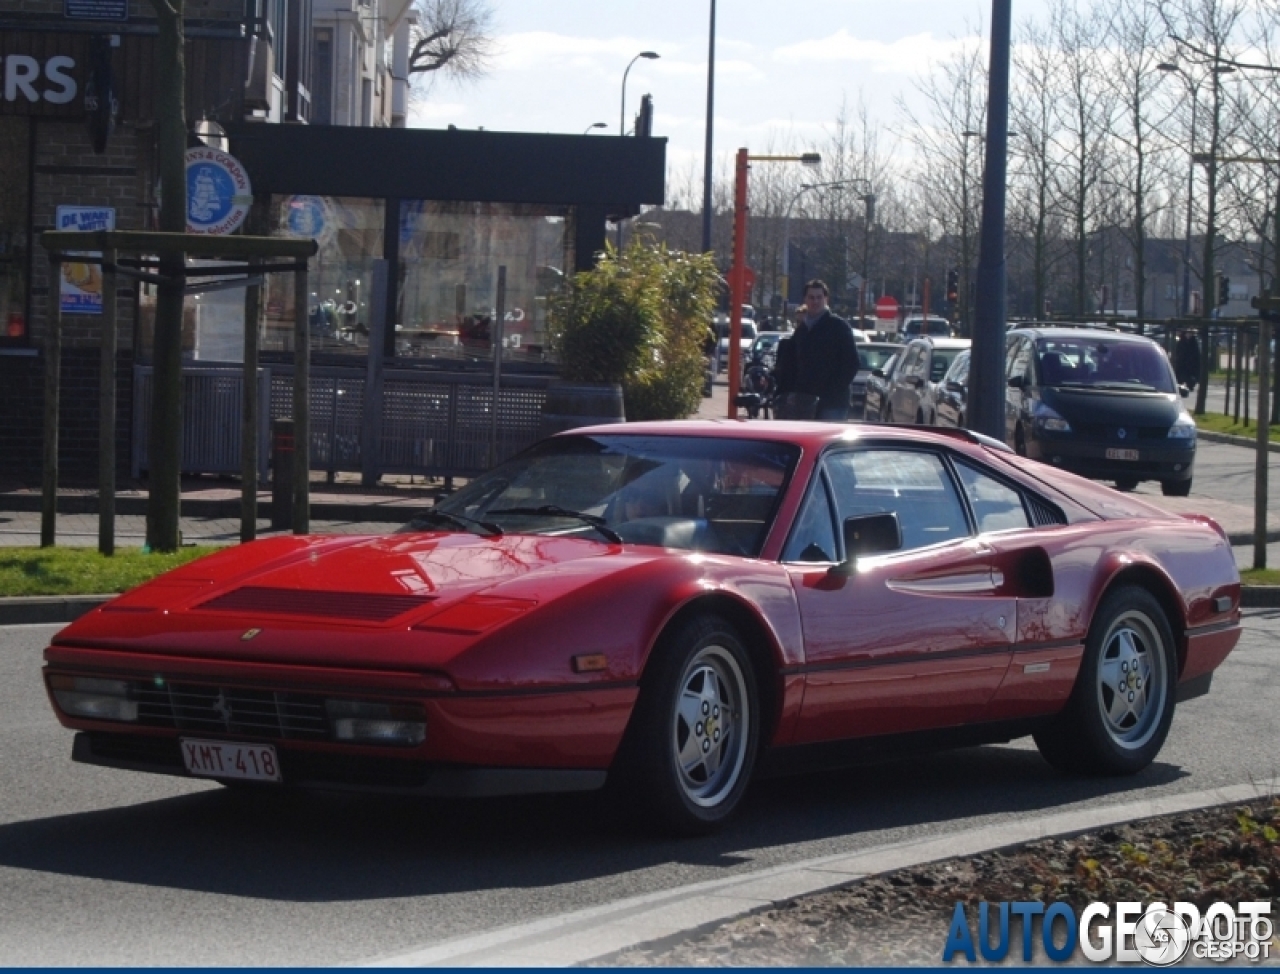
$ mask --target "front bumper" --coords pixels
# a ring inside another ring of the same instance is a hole
[[[1104,480],[1153,480],[1177,482],[1192,479],[1195,453],[1194,443],[1188,447],[1175,441],[1155,440],[1122,441],[1114,439],[1093,439],[1039,435],[1028,442],[1028,452],[1031,457],[1088,478]],[[1126,460],[1107,458],[1107,449],[1137,449],[1138,460]]]

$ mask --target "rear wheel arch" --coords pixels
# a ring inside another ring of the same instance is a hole
[[[1186,630],[1187,620],[1185,605],[1168,577],[1150,565],[1136,564],[1124,568],[1111,577],[1098,593],[1094,603],[1091,619],[1110,592],[1122,586],[1134,586],[1144,589],[1156,599],[1164,613],[1173,637],[1177,666],[1176,676],[1180,677],[1185,667],[1187,652]]]

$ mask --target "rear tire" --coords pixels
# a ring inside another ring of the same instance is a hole
[[[1028,456],[1024,430],[1020,425],[1015,428],[1014,447],[1016,454],[1024,457]]]
[[[669,831],[681,835],[703,835],[716,829],[735,811],[749,784],[759,745],[760,721],[756,675],[745,646],[733,627],[719,616],[703,615],[687,619],[662,639],[646,669],[632,720],[615,766],[621,792],[634,807],[640,806]]]
[[[1166,496],[1185,497],[1190,495],[1193,480],[1189,478],[1182,481],[1161,481],[1162,494]]]
[[[1115,489],[1124,492],[1129,492],[1135,490],[1139,482],[1137,478],[1121,478],[1114,481]]]
[[[1090,628],[1079,673],[1066,708],[1049,727],[1033,735],[1044,759],[1060,770],[1093,775],[1133,774],[1147,767],[1159,752],[1167,736],[1175,708],[1176,664],[1172,631],[1161,605],[1149,591],[1135,586],[1121,586],[1103,597]]]

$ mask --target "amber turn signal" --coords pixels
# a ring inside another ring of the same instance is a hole
[[[572,670],[578,673],[602,671],[607,669],[607,656],[603,654],[590,654],[571,657]]]

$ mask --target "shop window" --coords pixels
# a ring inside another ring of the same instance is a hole
[[[29,342],[27,315],[28,223],[28,176],[29,122],[25,117],[0,117],[0,201],[0,346],[25,345]]]
[[[547,359],[547,301],[564,279],[564,267],[573,265],[566,258],[566,208],[494,203],[460,203],[408,200],[401,203],[400,252],[400,278],[397,298],[396,355],[407,357],[455,359],[492,359],[499,266],[507,267],[503,330],[504,359],[513,362],[541,362]]]

